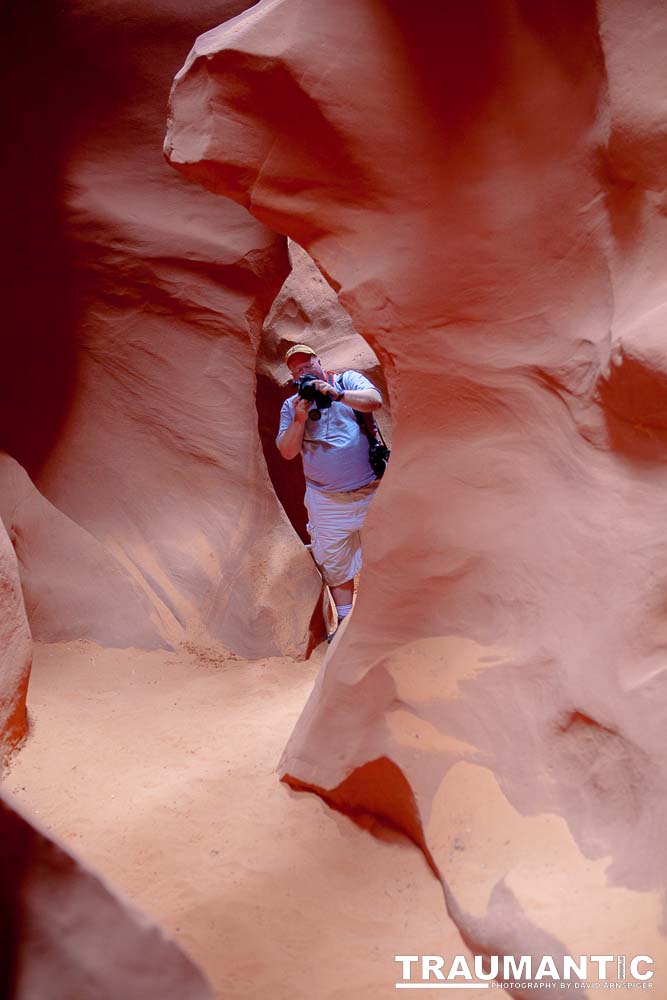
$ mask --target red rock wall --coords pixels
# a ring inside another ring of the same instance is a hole
[[[21,509],[9,491],[0,502],[15,529],[29,614],[36,639],[92,638],[111,645],[148,647],[217,641],[244,657],[305,652],[310,642],[310,618],[319,600],[320,580],[274,497],[261,452],[254,399],[256,354],[265,317],[289,269],[285,242],[232,202],[218,199],[187,184],[165,165],[160,148],[168,87],[192,35],[245,7],[245,2],[201,2],[185,11],[165,2],[83,5],[73,2],[12,4],[2,13],[10,51],[4,64],[13,105],[3,126],[12,139],[2,166],[5,191],[11,191],[5,243],[6,321],[3,326],[4,374],[0,403],[4,450],[26,471],[36,490],[29,497],[28,479],[20,483]],[[8,489],[15,489],[19,473],[12,467]]]
[[[615,0],[558,4],[526,2],[411,5],[350,0],[344,14],[325,0],[265,0],[231,24],[200,37],[175,83],[166,149],[172,164],[185,175],[248,206],[260,221],[296,239],[312,255],[384,365],[393,403],[395,453],[365,529],[365,563],[356,610],[329,657],[285,754],[282,771],[291,782],[316,788],[343,808],[372,810],[399,824],[423,845],[443,881],[448,906],[467,939],[485,951],[590,954],[592,948],[666,956],[659,928],[665,863],[657,830],[665,814],[664,671],[666,568],[662,538],[667,496],[664,308],[666,231],[664,187],[665,9],[656,2]]]
[[[96,998],[104,1000],[213,1000],[213,991],[201,973],[172,940],[115,893],[64,848],[37,828],[6,798],[0,800],[0,862],[3,874],[0,887],[0,991],[9,1000],[34,1000],[47,997]]]

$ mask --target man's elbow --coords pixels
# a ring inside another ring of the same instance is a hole
[[[371,412],[377,411],[377,410],[381,409],[382,405],[382,398],[378,395],[374,394],[370,401],[370,406]]]
[[[276,443],[277,448],[282,457],[287,460],[291,460],[296,457],[299,451],[291,451],[279,438]]]

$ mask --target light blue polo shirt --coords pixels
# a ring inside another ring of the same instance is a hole
[[[343,492],[358,489],[374,481],[376,477],[369,463],[369,440],[358,424],[352,408],[343,403],[332,402],[331,407],[322,411],[320,421],[306,420],[301,454],[307,485],[320,492]],[[339,392],[346,390],[379,390],[362,374],[352,369],[334,376],[334,388]],[[279,437],[294,419],[294,402],[299,396],[295,394],[287,399],[281,407]]]

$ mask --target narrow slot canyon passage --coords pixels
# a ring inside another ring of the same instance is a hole
[[[441,889],[415,845],[373,824],[372,832],[330,809],[314,795],[296,794],[278,780],[276,765],[310,693],[327,647],[322,643],[308,660],[283,657],[245,659],[211,636],[192,640],[185,634],[172,649],[113,648],[90,640],[34,642],[28,701],[29,730],[26,742],[12,755],[5,770],[3,787],[36,823],[170,934],[209,978],[217,997],[383,997],[394,987],[394,954],[431,942],[434,951],[446,941],[454,952],[463,948],[458,931],[443,912]],[[290,248],[291,270],[266,319],[257,365],[257,420],[265,455],[275,490],[299,536],[307,542],[302,502],[303,480],[299,462],[287,463],[277,454],[274,438],[285,386],[284,349],[295,340],[314,343],[331,369],[361,368],[387,393],[379,364],[307,254],[294,243]],[[35,622],[27,558],[20,529],[15,531],[30,612]],[[45,507],[48,502],[26,477],[26,485]],[[380,421],[386,436],[390,430],[388,407]],[[65,517],[54,503],[48,518]],[[53,570],[64,588],[61,562]]]
[[[229,998],[270,995],[279,998],[385,997],[394,984],[395,955],[432,941],[432,948],[463,949],[458,931],[443,912],[441,888],[413,843],[369,819],[361,825],[327,807],[317,796],[294,792],[278,780],[275,767],[308,697],[327,648],[322,642],[308,660],[280,656],[246,660],[214,642],[182,642],[172,650],[112,649],[90,641],[35,643],[28,701],[29,731],[25,744],[9,759],[3,787],[45,829],[173,936],[210,979],[217,997]],[[358,366],[387,391],[378,363],[306,253],[292,243],[290,273],[266,319],[258,360],[257,421],[273,485],[295,529],[307,541],[297,504],[304,490],[300,462],[287,463],[278,455],[274,439],[286,381],[282,357],[290,342],[311,342],[335,370]],[[386,435],[390,429],[388,412],[381,421]]]
[[[463,947],[458,931],[443,912],[441,889],[418,849],[408,840],[371,822],[370,830],[331,810],[316,796],[294,792],[278,780],[275,767],[310,693],[327,647],[321,643],[308,660],[280,656],[246,660],[210,638],[206,642],[182,640],[171,651],[110,648],[89,640],[34,644],[28,703],[28,739],[9,759],[3,786],[38,824],[172,935],[212,982],[216,997],[227,998],[270,995],[280,998],[384,997],[394,984],[394,955],[430,940],[435,951],[446,939],[457,952]],[[307,254],[294,244],[290,247],[291,270],[267,317],[257,367],[257,423],[274,487],[298,534],[308,540],[297,507],[304,488],[300,462],[286,463],[277,453],[274,439],[286,381],[282,355],[292,341],[313,343],[333,369],[359,367],[387,392],[379,365]],[[388,411],[381,416],[385,435],[390,431]]]

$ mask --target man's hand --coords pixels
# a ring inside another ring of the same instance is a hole
[[[324,395],[332,396],[335,399],[338,395],[338,390],[327,382],[317,379],[312,384],[315,389]]]
[[[312,405],[310,401],[299,398],[294,401],[294,422],[301,424],[305,424]]]
[[[277,447],[283,457],[288,460],[295,458],[301,450],[307,418],[312,405],[309,401],[298,398],[294,400],[294,415],[291,422],[277,441]]]

